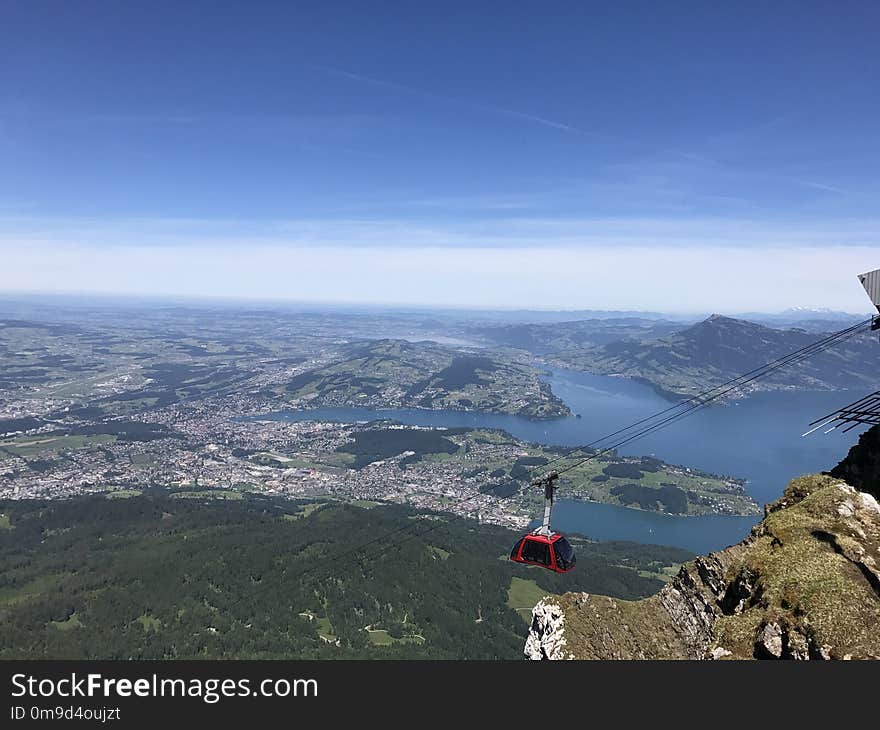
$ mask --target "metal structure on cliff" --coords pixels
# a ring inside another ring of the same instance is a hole
[[[806,436],[827,426],[826,433],[842,428],[846,432],[863,425],[880,425],[880,391],[875,391],[852,403],[822,417],[809,424],[812,428],[802,435]],[[880,311],[880,268],[873,271],[858,275],[858,279],[864,288],[874,306]],[[880,330],[880,315],[873,317],[871,324],[871,330]]]
[[[859,279],[866,291],[873,304],[880,313],[880,269],[879,269],[859,275]],[[880,316],[874,318],[872,325],[873,330],[880,329]]]

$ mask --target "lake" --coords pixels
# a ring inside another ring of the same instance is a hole
[[[728,405],[705,407],[666,428],[623,447],[619,452],[630,455],[652,455],[666,461],[747,480],[747,489],[760,505],[778,498],[791,477],[831,469],[857,440],[859,431],[802,437],[810,422],[864,394],[839,392],[786,392],[760,393]],[[629,380],[566,370],[553,370],[548,380],[553,390],[580,418],[574,416],[546,421],[534,421],[517,416],[443,410],[401,409],[327,408],[299,411],[285,411],[260,417],[294,421],[318,420],[353,422],[386,418],[412,425],[442,427],[496,427],[527,441],[566,446],[583,445],[672,405],[647,385]],[[554,527],[601,540],[623,540],[679,546],[700,553],[725,547],[742,539],[759,518],[722,516],[678,517],[596,503],[560,499],[554,511]]]

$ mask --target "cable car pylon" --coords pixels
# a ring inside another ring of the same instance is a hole
[[[555,500],[555,492],[558,486],[556,483],[559,477],[558,471],[554,470],[545,475],[534,479],[530,482],[530,486],[540,487],[544,486],[544,495],[545,505],[542,525],[533,532],[548,537],[553,533],[550,527],[551,516],[553,504]]]

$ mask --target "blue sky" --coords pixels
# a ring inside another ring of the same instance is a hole
[[[880,139],[877,135],[880,7],[870,3],[735,3],[724,9],[709,3],[307,3],[179,3],[9,2],[0,2],[0,251],[0,290],[91,291],[483,306],[650,309],[680,311],[777,309],[801,305],[867,310],[854,274],[880,265]]]

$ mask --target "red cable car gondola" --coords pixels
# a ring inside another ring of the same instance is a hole
[[[532,481],[532,486],[544,486],[545,496],[545,511],[542,525],[517,541],[510,553],[510,560],[527,565],[534,565],[560,573],[567,573],[575,567],[576,560],[572,546],[561,533],[555,532],[549,527],[556,486],[555,481],[560,476],[555,470],[545,476]]]

